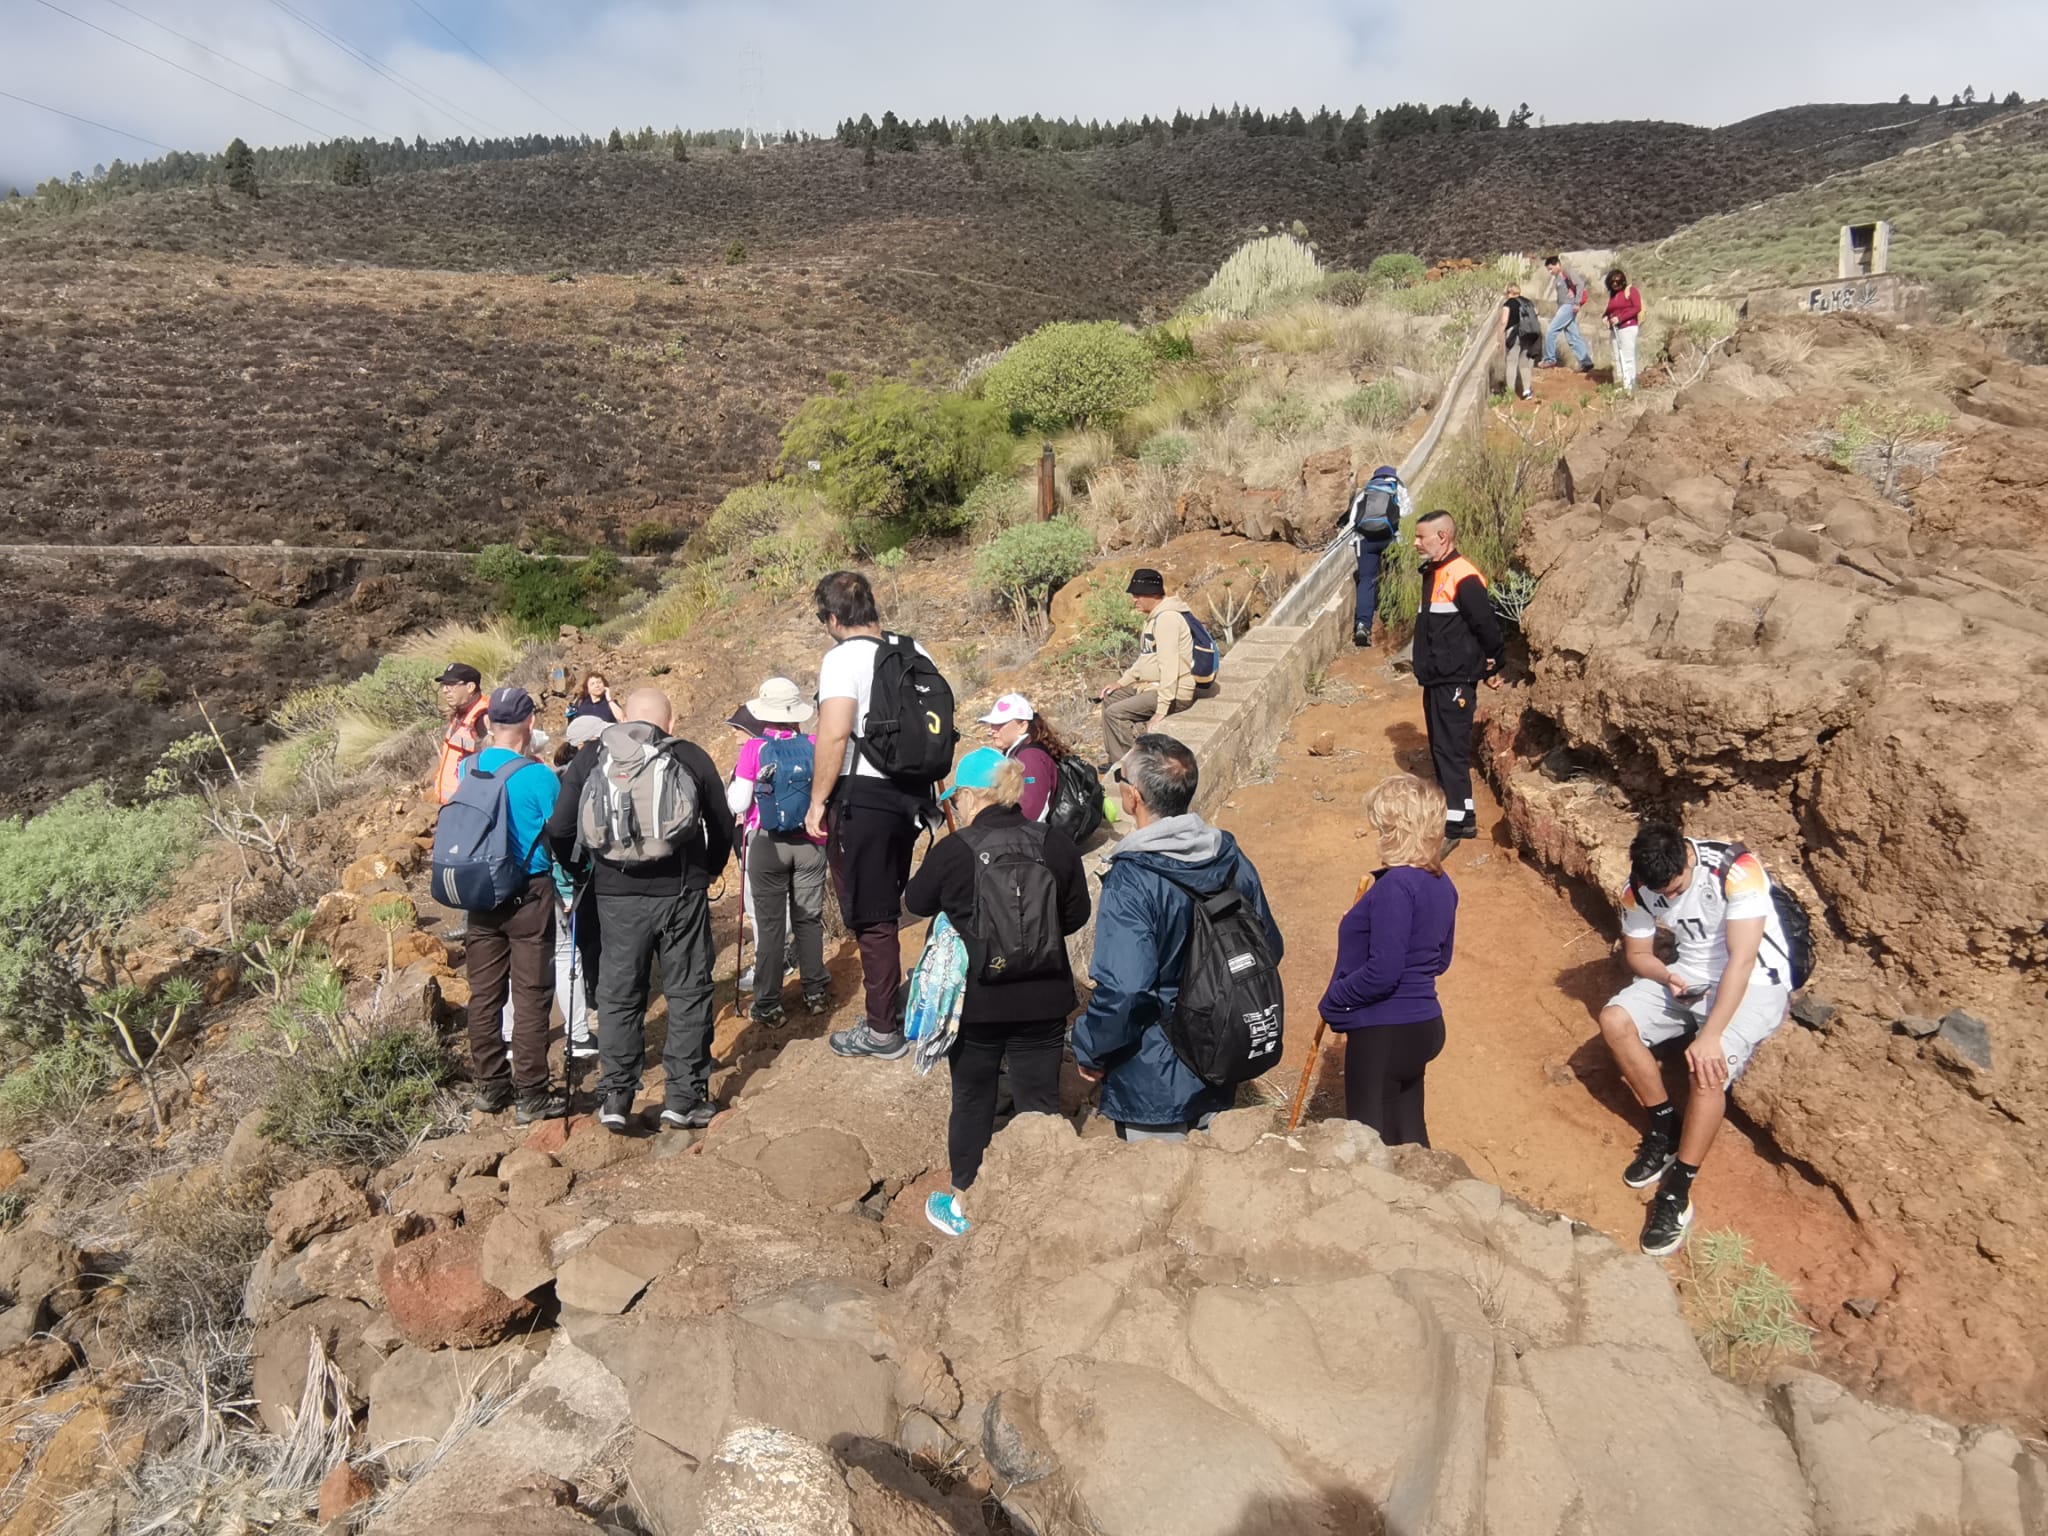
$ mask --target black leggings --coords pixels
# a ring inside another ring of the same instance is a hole
[[[1441,1053],[1445,1043],[1445,1024],[1441,1016],[1410,1024],[1365,1026],[1345,1032],[1346,1118],[1371,1126],[1388,1146],[1407,1144],[1430,1146],[1425,1123],[1424,1080],[1427,1065]]]
[[[1060,1112],[1059,1089],[1065,1037],[1065,1017],[1053,1020],[1023,1023],[1003,1034],[962,1032],[949,1053],[952,1099],[948,1130],[948,1153],[953,1187],[964,1191],[974,1182],[995,1127],[999,1079],[1007,1054],[1009,1086],[1016,1114]]]

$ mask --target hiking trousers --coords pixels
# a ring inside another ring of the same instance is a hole
[[[1518,338],[1508,345],[1506,353],[1506,387],[1512,398],[1526,399],[1532,392],[1535,361],[1525,345]]]
[[[1444,1020],[1441,1015],[1416,1023],[1371,1025],[1345,1031],[1345,1062],[1346,1118],[1373,1127],[1387,1146],[1408,1145],[1430,1146],[1425,1119],[1424,1079],[1427,1066],[1440,1054],[1446,1041]]]
[[[1472,737],[1477,690],[1475,684],[1462,682],[1425,685],[1424,690],[1424,713],[1426,730],[1435,776],[1446,800],[1446,825],[1475,818],[1470,769]]]
[[[509,987],[512,1016],[509,1070],[513,1090],[524,1093],[548,1086],[548,1038],[555,987],[554,962],[556,901],[552,879],[546,875],[534,875],[521,893],[494,910],[469,913],[464,958],[471,993],[466,1015],[474,1078],[479,1085],[504,1082],[508,1074],[507,1045],[500,1026]]]
[[[1107,760],[1113,764],[1129,753],[1139,735],[1145,733],[1153,716],[1158,710],[1158,695],[1155,689],[1136,691],[1127,688],[1113,690],[1104,700],[1101,707],[1101,720]],[[1206,697],[1214,692],[1214,683],[1197,685],[1195,699]],[[1166,713],[1172,715],[1190,707],[1191,701],[1169,703]]]
[[[786,942],[793,927],[796,956],[802,983],[807,993],[823,990],[830,983],[823,956],[823,911],[828,871],[826,851],[801,832],[778,835],[756,830],[747,845],[747,882],[755,903],[756,957],[756,1000],[773,1000],[780,996],[786,953]]]
[[[902,975],[899,926],[903,893],[907,884],[920,825],[909,798],[886,787],[844,781],[828,803],[826,851],[830,878],[840,905],[842,920],[855,938],[861,962],[866,1020],[877,1033],[893,1033],[901,1025]]]
[[[645,1016],[650,994],[650,965],[658,965],[668,1006],[667,1033],[662,1057],[669,1105],[682,1108],[707,1098],[713,1025],[712,942],[709,906],[703,890],[689,890],[667,895],[593,892],[603,940],[603,963],[598,980],[600,1093],[638,1093],[643,1076]]]
[[[964,1024],[948,1055],[952,1094],[947,1139],[951,1181],[956,1190],[965,1190],[973,1184],[994,1131],[1000,1078],[1006,1064],[1014,1114],[1060,1114],[1059,1083],[1066,1038],[1066,1019],[1062,1018],[1000,1026]]]
[[[1355,540],[1356,572],[1355,625],[1370,630],[1377,612],[1379,585],[1385,555],[1389,545],[1371,545],[1360,538]]]

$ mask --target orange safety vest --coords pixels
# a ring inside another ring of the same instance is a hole
[[[1482,573],[1471,561],[1460,554],[1456,554],[1435,571],[1426,611],[1442,614],[1456,613],[1455,596],[1457,587],[1469,576],[1477,576],[1483,587],[1488,586]]]
[[[488,706],[488,698],[480,696],[472,706],[452,721],[446,731],[432,782],[439,804],[446,805],[452,798],[458,786],[460,763],[479,750],[481,743],[480,731]]]

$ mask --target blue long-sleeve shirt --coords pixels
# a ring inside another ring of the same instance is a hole
[[[1457,893],[1449,877],[1408,865],[1385,870],[1340,922],[1336,967],[1318,1009],[1333,1028],[1342,1031],[1366,1026],[1423,1022],[1442,1014],[1434,980],[1448,969],[1453,953]]]
[[[536,874],[549,873],[552,859],[541,835],[556,804],[560,783],[552,767],[537,762],[521,769],[521,755],[506,748],[489,746],[461,763],[458,773],[465,777],[473,765],[488,772],[515,773],[507,782],[506,797],[509,833],[514,845],[526,853],[528,872]]]

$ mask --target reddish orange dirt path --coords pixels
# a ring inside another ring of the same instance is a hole
[[[1475,775],[1481,837],[1455,850],[1446,865],[1460,892],[1456,959],[1440,984],[1449,1041],[1428,1075],[1427,1119],[1433,1145],[1461,1156],[1477,1174],[1536,1206],[1568,1213],[1634,1248],[1642,1225],[1645,1194],[1628,1189],[1619,1178],[1639,1134],[1639,1112],[1599,1039],[1594,1012],[1619,985],[1620,963],[1611,956],[1612,917],[1582,912],[1568,893],[1514,855],[1492,794]],[[1387,669],[1385,645],[1371,652],[1346,648],[1272,760],[1272,778],[1237,790],[1216,819],[1237,836],[1261,871],[1287,942],[1288,1042],[1282,1070],[1267,1080],[1293,1093],[1317,1026],[1315,1009],[1334,962],[1336,929],[1362,875],[1376,863],[1376,843],[1362,836],[1364,793],[1397,769],[1430,775],[1417,686]],[[1733,1227],[1752,1239],[1754,1253],[1785,1277],[1823,1330],[1815,1345],[1827,1353],[1826,1325],[1848,1295],[1884,1295],[1892,1272],[1861,1247],[1859,1229],[1831,1192],[1769,1156],[1731,1120],[1699,1178],[1695,1229]],[[1305,1118],[1343,1114],[1342,1044],[1326,1038]],[[1313,757],[1308,748],[1323,731],[1335,737],[1334,755]]]

